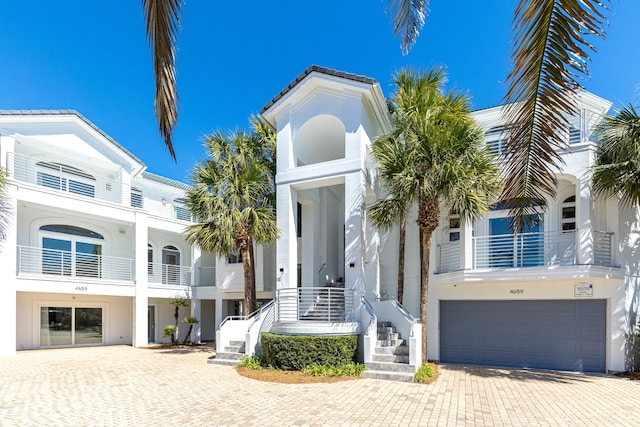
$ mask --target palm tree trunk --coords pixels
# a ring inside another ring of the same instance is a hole
[[[432,231],[426,230],[421,230],[421,246],[423,255],[421,258],[421,283],[420,304],[420,308],[422,328],[422,363],[427,363],[427,350],[428,346],[427,333],[427,313],[428,301],[429,279],[430,251],[432,240]]]
[[[439,226],[440,210],[439,201],[437,197],[419,200],[417,224],[420,230],[420,247],[421,253],[420,257],[421,271],[420,313],[422,328],[422,362],[426,363],[428,359],[427,354],[428,345],[427,332],[427,321],[428,317],[427,313],[428,305],[429,278],[430,260],[430,252],[432,241],[432,233]]]
[[[244,294],[243,315],[247,316],[254,310],[256,301],[255,282],[255,270],[252,244],[249,240],[240,250],[242,258],[244,278]]]
[[[397,298],[401,305],[403,304],[404,284],[405,251],[406,231],[406,214],[402,213],[400,218],[399,231],[400,235],[399,236],[398,262],[397,293]]]

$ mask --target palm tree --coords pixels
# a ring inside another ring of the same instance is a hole
[[[589,51],[596,51],[584,36],[589,34],[604,38],[609,0],[520,0],[515,10],[513,23],[514,43],[512,51],[512,68],[507,77],[507,89],[503,102],[508,104],[505,128],[508,135],[508,141],[503,158],[505,173],[505,189],[502,199],[510,206],[515,229],[520,229],[524,221],[537,210],[535,206],[545,199],[545,195],[554,197],[557,180],[553,170],[563,162],[556,150],[566,148],[566,142],[562,135],[567,135],[569,124],[566,117],[577,112],[574,94],[581,88],[577,79],[588,76]],[[428,11],[429,0],[387,0],[387,6],[393,17],[395,34],[401,38],[401,48],[405,54],[415,42]]]
[[[376,161],[379,175],[389,192],[389,196],[385,199],[377,200],[368,210],[374,225],[379,229],[388,230],[398,223],[399,232],[398,245],[398,300],[402,305],[404,297],[404,259],[407,228],[407,213],[413,202],[410,194],[403,194],[400,186],[396,185],[396,178],[408,170],[409,162],[408,150],[401,139],[402,135],[397,129],[393,132],[375,139],[371,146],[371,153]]]
[[[640,206],[640,117],[634,107],[630,105],[618,111],[616,115],[606,117],[596,130],[601,145],[598,148],[596,162],[592,170],[592,181],[595,194],[607,197],[620,197],[621,203],[627,206]]]
[[[422,74],[409,70],[403,70],[394,77],[396,89],[392,99],[395,106],[394,121],[399,128],[392,134],[379,140],[398,140],[397,135],[401,135],[402,143],[393,148],[399,151],[404,147],[402,170],[388,176],[382,175],[389,188],[392,202],[404,207],[416,202],[418,206],[417,224],[420,232],[421,264],[421,278],[420,311],[422,327],[422,358],[425,363],[427,359],[427,314],[429,279],[429,260],[433,232],[439,226],[441,210],[458,213],[462,222],[471,221],[486,212],[501,190],[500,180],[497,163],[484,144],[482,130],[475,126],[470,114],[468,97],[454,92],[444,93],[445,73],[440,69],[433,69]],[[401,215],[395,213],[403,209],[397,209],[388,215],[401,219]],[[390,156],[397,158],[397,153]],[[397,202],[401,199],[403,204]]]
[[[266,245],[275,242],[279,234],[275,219],[273,190],[274,186],[272,165],[275,153],[274,139],[267,127],[258,127],[258,121],[254,119],[254,132],[250,134],[240,130],[227,134],[217,131],[205,138],[205,147],[208,158],[198,163],[192,173],[192,187],[187,193],[187,208],[200,222],[186,228],[187,239],[190,244],[198,244],[203,250],[223,256],[239,253],[242,260],[244,275],[244,297],[243,314],[247,315],[256,307],[254,244]]]

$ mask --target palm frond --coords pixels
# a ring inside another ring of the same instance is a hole
[[[556,150],[565,148],[566,142],[565,136],[569,125],[566,117],[576,113],[575,93],[580,87],[578,79],[588,75],[589,52],[596,49],[586,40],[586,35],[605,36],[607,1],[589,0],[520,0],[514,15],[514,47],[512,53],[513,68],[507,78],[508,88],[504,98],[506,105],[506,127],[509,137],[503,160],[505,173],[505,188],[503,199],[510,205],[515,229],[519,229],[521,224],[535,208],[534,204],[550,196],[554,197],[557,181],[554,172],[563,161]]]
[[[387,10],[392,15],[395,36],[400,38],[402,52],[406,55],[415,42],[420,31],[424,25],[425,19],[428,12],[429,0],[387,0]]]
[[[619,197],[622,204],[629,206],[640,206],[640,117],[634,107],[630,105],[617,111],[616,115],[606,117],[597,129],[597,136],[601,144],[598,149],[596,162],[591,171],[594,192],[596,195],[615,198]]]
[[[171,156],[175,162],[176,156],[172,141],[172,137],[177,119],[177,111],[178,97],[176,83],[176,41],[181,15],[182,0],[142,0],[146,25],[147,36],[153,53],[156,97],[154,105],[160,133],[163,138]]]

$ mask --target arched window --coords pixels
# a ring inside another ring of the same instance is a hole
[[[102,277],[102,245],[104,240],[103,236],[90,230],[75,226],[60,224],[42,225],[39,230],[42,241],[42,273],[55,275],[89,277]]]
[[[576,201],[575,194],[563,200],[561,207],[561,226],[563,231],[576,230]]]
[[[151,277],[152,276],[154,272],[153,263],[153,248],[151,244],[148,244],[148,273]]]
[[[167,284],[186,284],[181,282],[180,261],[180,252],[178,248],[172,245],[166,245],[162,251],[162,283]]]

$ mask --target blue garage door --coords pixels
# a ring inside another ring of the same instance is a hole
[[[575,300],[537,301],[440,301],[440,362],[509,367],[565,370],[587,372],[604,372],[606,365],[606,300]]]

